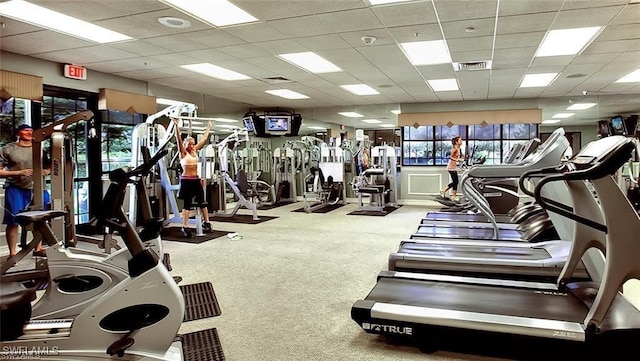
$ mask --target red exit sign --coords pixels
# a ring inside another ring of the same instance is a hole
[[[64,76],[68,78],[80,80],[86,80],[87,78],[87,70],[85,67],[74,65],[69,64],[65,64],[64,69]]]

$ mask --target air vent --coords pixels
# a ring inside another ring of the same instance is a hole
[[[453,63],[454,71],[468,71],[487,70],[491,69],[492,61],[490,60],[486,60],[484,61],[477,61]]]
[[[259,79],[262,81],[269,84],[277,84],[288,83],[292,83],[293,81],[283,77],[271,77],[267,78]]]

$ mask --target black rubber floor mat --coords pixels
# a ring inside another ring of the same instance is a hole
[[[398,209],[400,206],[396,207],[390,206],[386,206],[388,207],[384,207],[384,211],[382,212],[370,211],[364,211],[358,210],[348,213],[348,215],[354,215],[375,216],[385,216],[390,213]]]
[[[343,204],[335,204],[333,205],[328,205],[326,206],[313,211],[313,212],[310,213],[316,213],[321,214],[330,212],[336,209],[340,208],[345,205]],[[291,211],[294,212],[300,212],[304,213],[306,212],[304,208],[304,207]]]
[[[209,282],[183,285],[179,286],[183,294],[185,302],[185,309],[184,322],[211,317],[217,316],[221,314],[221,311],[211,283]]]
[[[174,241],[178,242],[198,244],[224,236],[232,231],[222,231],[214,230],[210,233],[206,233],[201,236],[194,235],[190,238],[182,236],[180,231],[182,227],[166,227],[161,232],[161,236],[163,240],[168,241]],[[190,231],[195,234],[195,228],[191,228]]]
[[[217,217],[213,215],[209,216],[211,221],[222,222],[234,223],[251,224],[257,224],[278,218],[279,217],[273,216],[269,216],[259,215],[259,220],[254,220],[252,215],[246,214],[237,214],[231,217],[225,217],[221,216]]]
[[[225,360],[219,337],[216,328],[211,328],[186,334],[179,336],[181,337],[183,352],[183,361],[221,361]]]

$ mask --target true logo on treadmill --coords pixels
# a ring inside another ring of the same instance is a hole
[[[389,325],[385,325],[369,323],[362,323],[362,328],[368,331],[380,333],[389,333],[403,335],[413,335],[412,327],[406,327]]]

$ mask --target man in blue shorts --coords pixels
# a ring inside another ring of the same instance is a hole
[[[0,177],[6,178],[4,186],[5,190],[5,199],[3,224],[6,224],[6,234],[7,244],[9,248],[10,256],[14,256],[17,252],[17,247],[19,235],[19,225],[15,218],[18,213],[25,211],[32,201],[33,185],[33,163],[32,152],[33,130],[31,126],[27,124],[22,124],[17,129],[17,141],[6,145],[0,150]],[[34,256],[46,257],[45,251],[39,244],[34,252]]]

